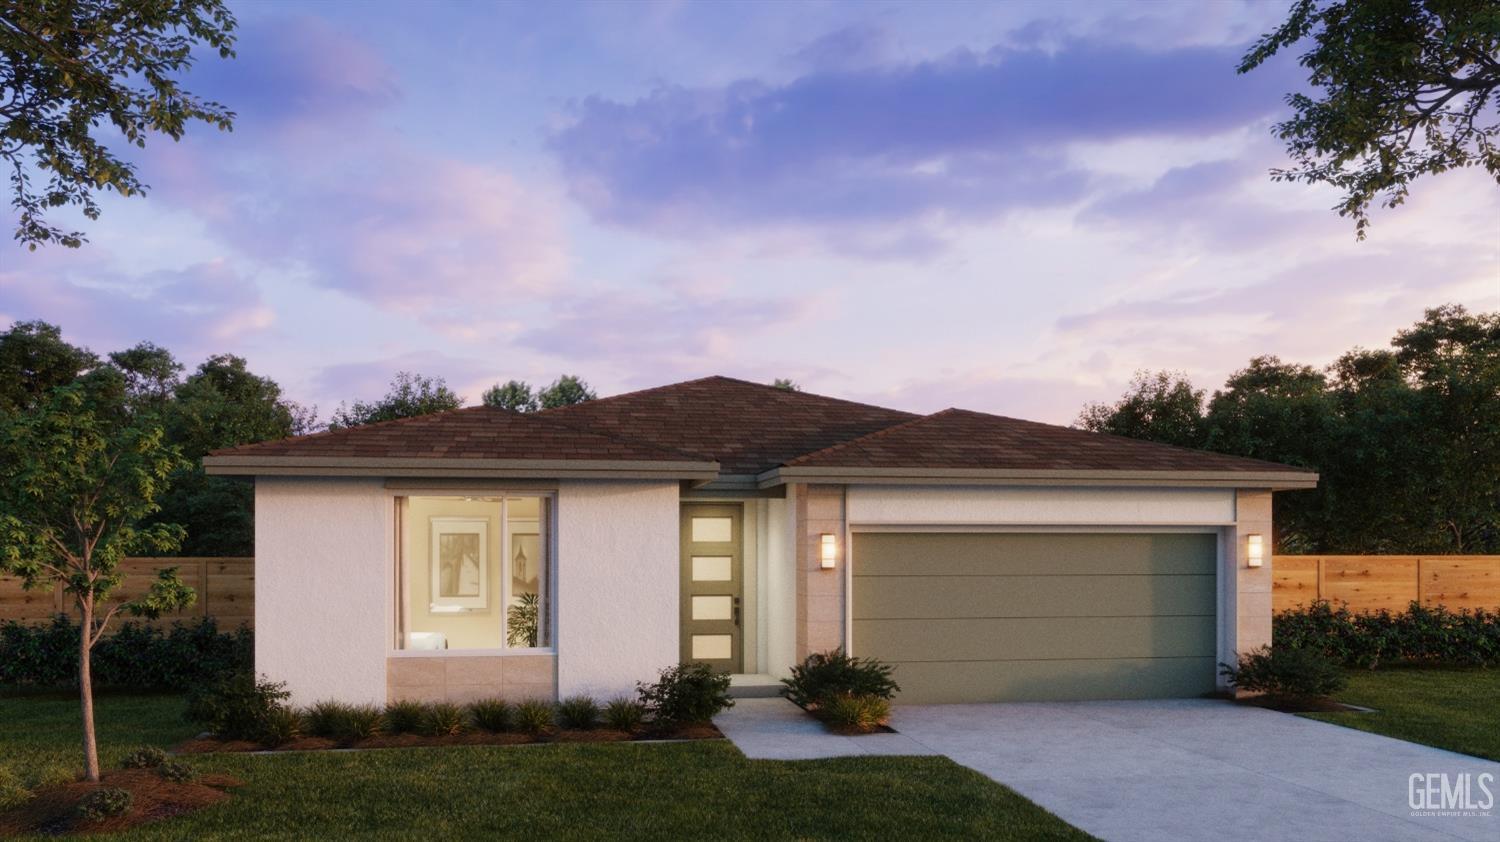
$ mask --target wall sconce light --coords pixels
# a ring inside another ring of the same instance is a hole
[[[820,565],[822,569],[833,569],[836,564],[838,551],[836,535],[830,533],[823,533],[820,537]]]
[[[1258,568],[1262,566],[1264,556],[1263,539],[1261,534],[1249,534],[1247,537],[1247,566],[1251,568]]]

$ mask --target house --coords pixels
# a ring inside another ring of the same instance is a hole
[[[1314,487],[1317,475],[1301,469],[956,409],[920,415],[721,377],[709,377],[533,414],[478,407],[217,451],[203,460],[209,474],[253,477],[256,488],[256,663],[258,671],[286,684],[299,704],[325,698],[358,702],[620,694],[677,661],[702,661],[731,673],[742,687],[768,686],[807,654],[839,647],[894,663],[904,702],[1196,696],[1216,689],[1218,663],[1270,641],[1272,492]]]

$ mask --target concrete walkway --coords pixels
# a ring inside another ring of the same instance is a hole
[[[899,734],[849,738],[830,735],[788,701],[768,699],[742,702],[715,723],[749,756],[788,759],[877,754],[942,754],[1012,788],[1081,829],[1108,840],[1198,840],[1221,837],[1248,840],[1500,840],[1500,764],[1271,711],[1208,700],[1174,700],[897,707],[892,721]],[[1407,799],[1411,774],[1445,773],[1451,781],[1470,773],[1476,799],[1483,799],[1477,776],[1487,773],[1497,801],[1487,815],[1413,816]]]

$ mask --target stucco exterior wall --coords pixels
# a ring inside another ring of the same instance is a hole
[[[1272,492],[1265,490],[1242,490],[1236,494],[1236,519],[1233,526],[1224,530],[1220,574],[1220,662],[1232,663],[1237,655],[1271,644],[1273,607],[1272,596],[1273,563],[1272,552]],[[1262,567],[1254,568],[1247,567],[1247,537],[1251,534],[1261,534],[1263,543]]]
[[[765,588],[762,597],[764,620],[761,625],[764,655],[759,671],[779,677],[790,676],[790,667],[796,663],[796,640],[797,606],[794,564],[794,537],[789,520],[788,501],[780,497],[761,501],[763,513],[759,563],[764,571]]]
[[[303,705],[325,699],[377,704],[386,702],[386,654],[391,642],[393,507],[380,479],[264,478],[256,479],[255,540],[256,549],[255,656],[257,672],[287,685],[293,704]]]
[[[796,641],[795,646],[796,660],[800,661],[812,653],[843,647],[846,629],[847,526],[844,485],[805,484],[796,486],[794,506],[796,512],[795,535]],[[839,557],[833,569],[822,569],[820,556],[821,534],[837,535]]]
[[[1235,492],[1231,489],[1044,487],[914,486],[852,486],[848,487],[848,520],[851,525],[1225,525],[1235,523]]]
[[[558,490],[557,611],[558,693],[563,696],[584,692],[600,698],[633,693],[636,681],[653,678],[661,668],[677,663],[679,648],[679,494],[676,482],[563,481]]]

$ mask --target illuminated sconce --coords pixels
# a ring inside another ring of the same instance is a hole
[[[836,565],[838,549],[836,535],[829,533],[823,533],[820,537],[820,565],[822,569],[833,569]]]
[[[1264,556],[1263,539],[1261,534],[1249,534],[1247,537],[1247,566],[1251,568],[1258,568],[1262,566]]]

